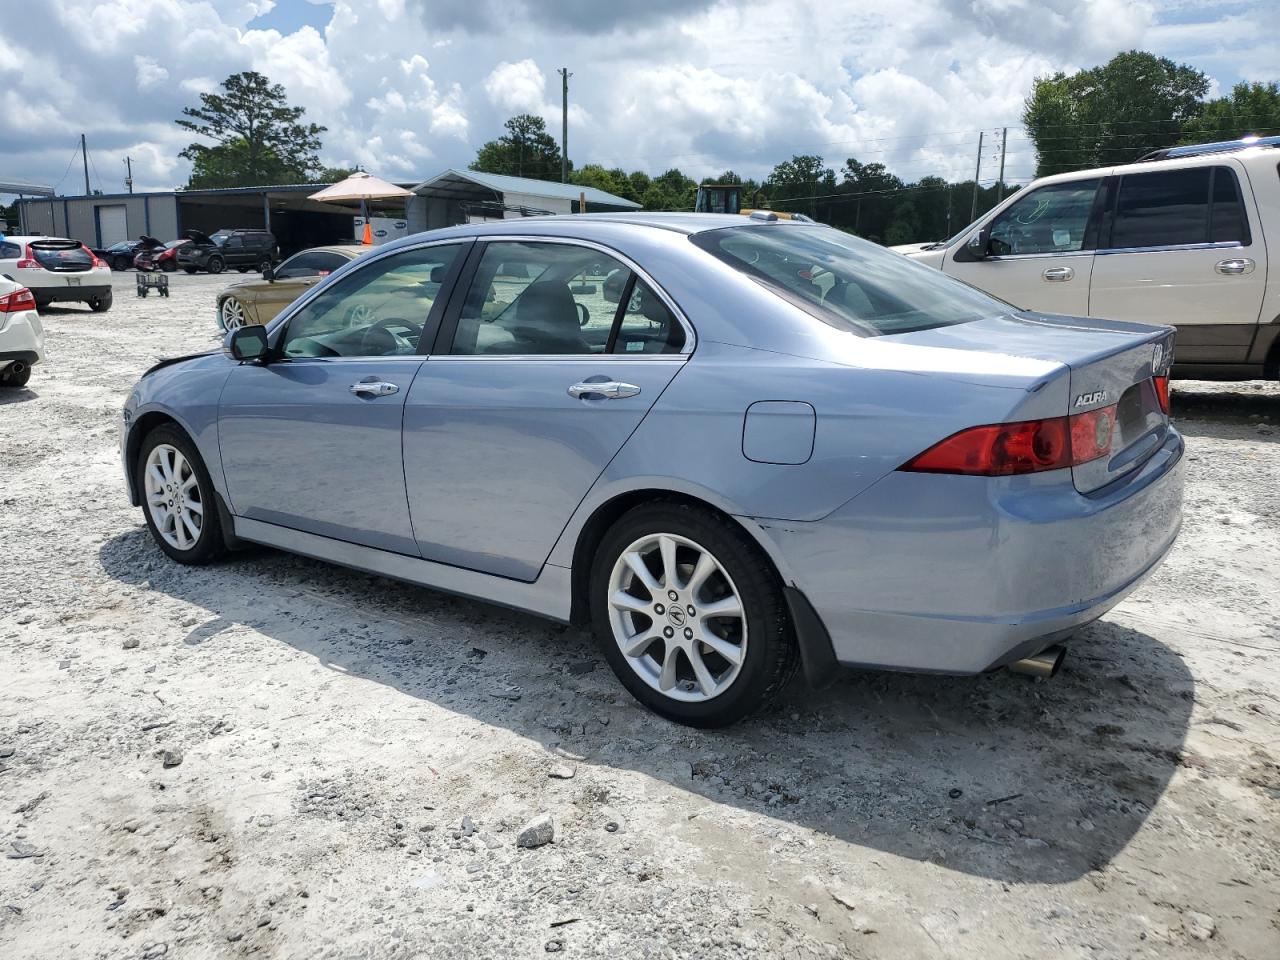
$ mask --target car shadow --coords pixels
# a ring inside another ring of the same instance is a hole
[[[1138,831],[1180,764],[1194,698],[1194,683],[1181,657],[1150,636],[1106,620],[1085,628],[1074,638],[1065,668],[1052,682],[1035,682],[1003,672],[966,678],[863,672],[846,674],[827,690],[812,693],[798,679],[779,706],[726,730],[698,731],[667,723],[635,704],[614,678],[586,632],[492,606],[262,548],[205,568],[185,568],[167,560],[142,526],[109,540],[100,550],[101,566],[116,581],[146,587],[207,610],[210,617],[183,638],[196,650],[240,624],[305,653],[330,670],[377,683],[608,767],[638,771],[704,798],[826,833],[853,844],[1004,882],[1065,883],[1106,866]]]
[[[27,385],[23,387],[0,387],[0,405],[13,404],[38,399],[40,394]]]
[[[1240,389],[1198,390],[1191,386],[1184,386],[1175,381],[1171,394],[1171,413],[1178,430],[1186,435],[1241,439],[1246,438],[1272,442],[1280,441],[1280,394],[1249,392],[1242,383]]]

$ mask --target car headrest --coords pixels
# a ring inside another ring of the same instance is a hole
[[[429,281],[433,283],[443,283],[446,271],[446,267],[442,265],[436,266],[431,269]]]

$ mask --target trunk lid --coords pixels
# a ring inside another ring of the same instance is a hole
[[[1163,443],[1170,425],[1156,392],[1153,377],[1168,375],[1173,356],[1174,328],[1126,322],[1018,313],[895,336],[893,340],[943,348],[971,350],[1060,362],[1069,368],[1068,409],[1061,412],[1068,417],[1114,407],[1105,422],[1112,435],[1108,454],[1072,467],[1073,484],[1082,494],[1094,491],[1140,467]]]

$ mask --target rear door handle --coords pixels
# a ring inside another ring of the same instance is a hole
[[[1218,262],[1215,266],[1215,270],[1219,273],[1225,275],[1241,275],[1250,274],[1254,271],[1255,263],[1252,259],[1236,258],[1238,259],[1229,259]]]
[[[398,392],[399,388],[396,384],[370,378],[351,385],[350,392],[355,395],[366,397],[379,397],[392,395]]]
[[[638,395],[642,391],[639,386],[623,382],[606,380],[598,381],[588,380],[571,385],[566,392],[572,397],[582,399],[600,397],[608,399],[615,399],[626,398]]]
[[[1050,282],[1060,282],[1072,280],[1074,276],[1074,269],[1070,267],[1054,267],[1044,270],[1042,275],[1044,280]]]

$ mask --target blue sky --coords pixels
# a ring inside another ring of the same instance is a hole
[[[0,175],[78,189],[68,165],[82,131],[89,137],[93,186],[121,190],[125,156],[132,157],[137,186],[163,189],[185,182],[190,166],[177,155],[191,138],[172,123],[182,110],[232,72],[255,68],[281,83],[310,118],[328,127],[321,158],[329,165],[360,165],[390,179],[426,178],[450,166],[465,166],[514,112],[535,112],[559,129],[558,66],[571,68],[570,155],[574,160],[658,172],[675,165],[696,176],[732,169],[758,177],[795,152],[820,153],[837,170],[847,158],[884,162],[902,177],[971,175],[978,133],[1011,127],[1007,170],[1013,180],[1029,177],[1035,159],[1017,121],[1034,77],[1096,65],[1123,49],[1146,49],[1204,69],[1222,92],[1239,80],[1280,80],[1280,4],[1275,0],[929,0],[892,5],[876,0],[652,0],[642,4],[592,0],[324,0],[43,0],[23,5],[23,17],[0,20],[0,144]]]

